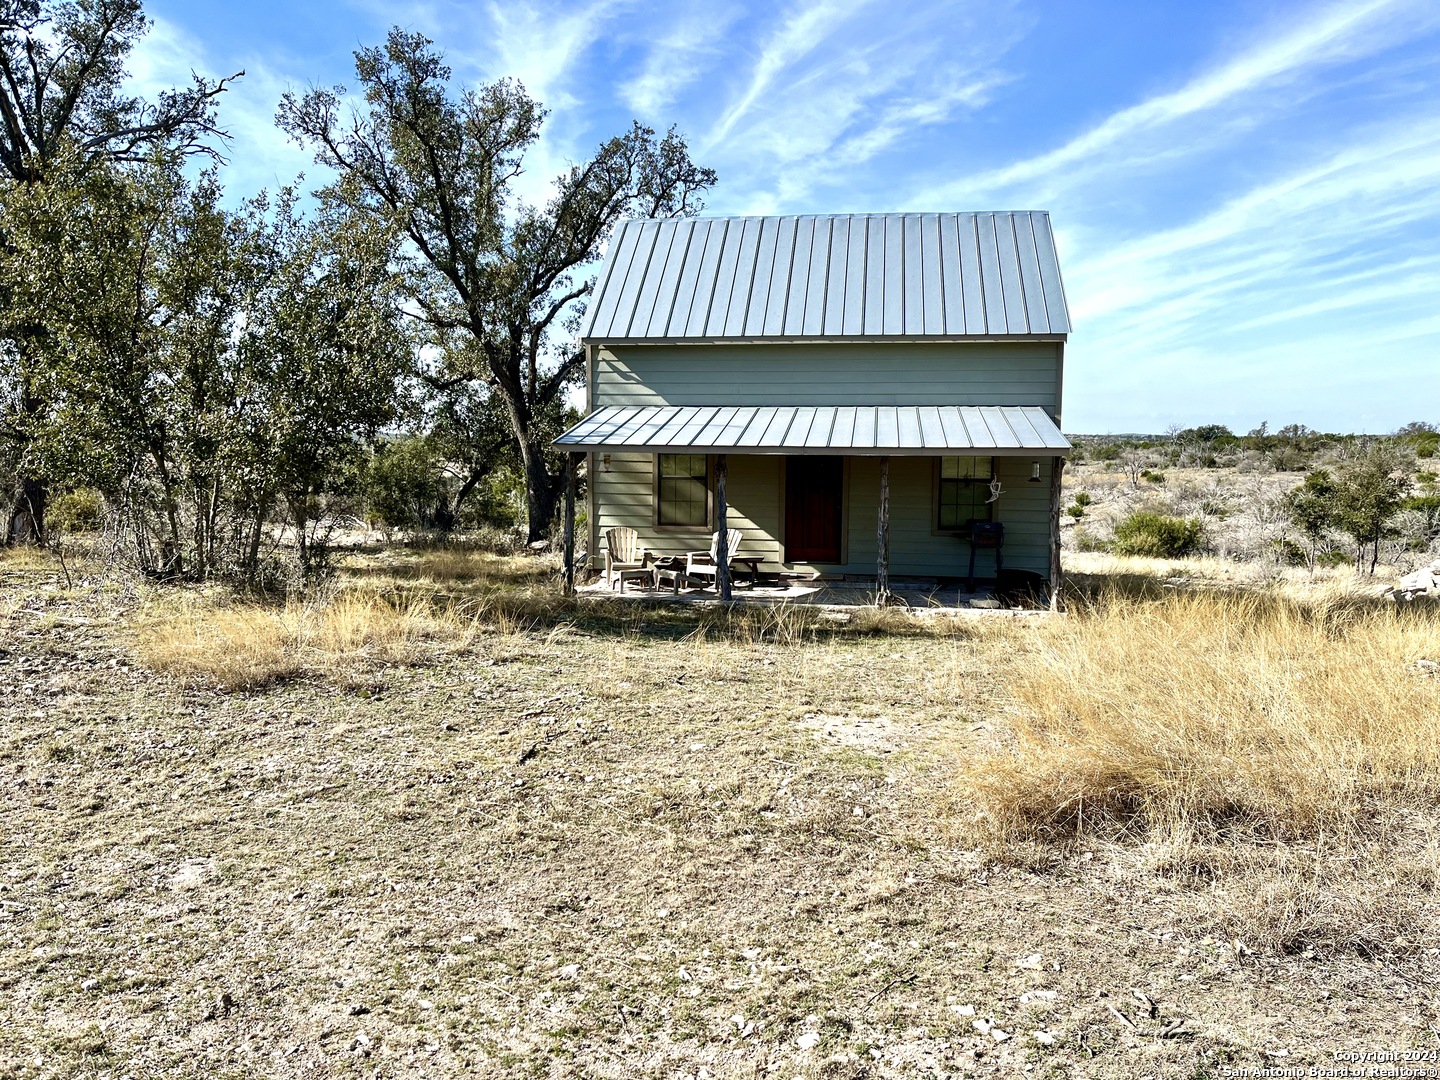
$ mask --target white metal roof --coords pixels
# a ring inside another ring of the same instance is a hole
[[[931,455],[962,452],[996,456],[1021,456],[1040,451],[1063,453],[1072,448],[1045,410],[1039,407],[898,406],[603,406],[558,438],[555,445],[572,450],[657,453],[682,452],[777,454]]]
[[[584,340],[591,342],[1066,336],[1070,325],[1048,212],[1012,212],[631,220],[622,224],[612,239],[591,304]]]

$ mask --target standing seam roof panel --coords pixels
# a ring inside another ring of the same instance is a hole
[[[844,318],[846,287],[849,277],[848,261],[849,253],[849,237],[852,222],[848,217],[830,221],[826,285],[822,317],[822,336],[838,336],[844,333]]]
[[[923,219],[918,216],[900,217],[899,222],[902,227],[903,248],[905,258],[902,281],[903,295],[903,311],[902,332],[909,334],[921,334],[930,332],[926,325],[926,294],[927,278],[925,274],[924,261]]]
[[[631,222],[625,224],[612,241],[610,254],[607,258],[607,268],[603,275],[600,290],[593,303],[592,334],[598,326],[609,330],[613,329],[616,310],[639,234],[637,223]]]
[[[752,314],[749,325],[758,327],[758,332],[765,336],[778,336],[783,334],[789,289],[798,238],[798,221],[793,218],[781,218],[777,224],[777,239],[765,299],[762,318],[757,323]]]
[[[770,323],[778,327],[778,333],[794,335],[803,331],[803,323],[815,222],[813,217],[802,217],[795,220],[794,236],[789,259],[788,274],[781,286],[783,293],[783,309],[778,323]]]
[[[621,223],[600,270],[585,341],[736,340],[855,337],[1060,336],[1070,329],[1049,215],[1041,211],[1008,213],[853,215],[702,219],[645,219]]]
[[[988,322],[985,300],[985,290],[982,284],[982,269],[979,234],[981,226],[980,214],[962,215],[960,220],[959,253],[963,286],[963,309],[964,324],[963,333],[972,334],[1000,333],[1001,327],[991,327]]]
[[[884,217],[869,217],[865,224],[865,273],[860,282],[864,290],[860,305],[862,316],[860,332],[869,335],[881,335],[886,332],[885,303],[885,283],[887,250],[886,239],[886,221]]]
[[[721,281],[729,280],[726,296],[717,296],[717,302],[724,304],[721,318],[712,320],[711,327],[713,332],[726,337],[744,336],[745,318],[752,287],[763,219],[744,219],[740,229],[732,265],[727,274],[722,273]]]
[[[647,272],[642,284],[629,331],[629,336],[653,336],[668,320],[668,312],[679,271],[679,264],[684,248],[684,238],[677,242],[678,223],[673,220],[661,221]]]
[[[716,272],[710,302],[701,336],[724,336],[724,327],[739,265],[738,251],[747,220],[727,221],[716,256]]]
[[[896,216],[888,216],[882,219],[884,230],[884,259],[880,274],[883,289],[881,309],[883,313],[880,333],[888,335],[900,335],[905,333],[905,280],[907,268],[906,238],[903,218]]]
[[[745,336],[762,336],[770,297],[774,267],[779,255],[778,250],[779,226],[785,219],[761,219],[753,271],[745,295],[741,326],[741,333]]]
[[[1014,219],[1020,274],[1024,292],[1027,325],[1046,325],[1048,321],[1046,313],[1044,292],[1035,240],[1032,217],[1028,214],[1021,215],[1017,214]]]
[[[1035,237],[1042,281],[1045,291],[1047,315],[1047,323],[1055,333],[1069,333],[1070,326],[1060,270],[1054,244],[1053,233],[1048,213],[1040,212],[1031,217],[1044,221],[1044,229],[1035,229]]]
[[[704,337],[710,307],[713,301],[714,286],[720,263],[721,249],[728,222],[716,221],[710,222],[703,247],[698,254],[695,290],[683,326],[682,337]],[[692,247],[692,258],[696,255]]]
[[[943,334],[945,330],[943,295],[943,279],[939,260],[940,252],[940,236],[939,221],[937,215],[923,215],[918,219],[916,233],[916,244],[919,250],[917,262],[919,269],[921,288],[917,290],[921,326],[925,334]]]
[[[986,328],[986,332],[996,334],[1009,333],[1007,321],[1004,294],[1006,285],[1001,267],[995,217],[993,214],[978,214],[977,219],[977,231]]]
[[[626,277],[617,304],[616,323],[625,328],[627,336],[639,302],[645,277],[650,271],[650,264],[654,253],[661,222],[649,221],[643,223],[638,237],[630,271]]]
[[[1007,327],[1022,328],[1028,326],[1023,283],[1019,263],[1016,222],[1014,215],[995,215],[997,244],[1000,261]]]

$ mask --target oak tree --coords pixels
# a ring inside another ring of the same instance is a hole
[[[523,201],[515,188],[527,153],[539,137],[546,110],[515,81],[502,80],[472,88],[454,87],[451,72],[429,39],[396,28],[383,46],[355,53],[361,99],[351,104],[343,87],[284,97],[276,120],[296,141],[315,150],[318,162],[338,172],[344,180],[321,193],[397,226],[409,240],[413,306],[431,331],[439,360],[427,378],[440,391],[477,386],[494,395],[508,422],[525,477],[529,537],[542,538],[550,526],[562,482],[557,455],[547,453],[550,441],[559,431],[564,391],[577,383],[585,360],[576,338],[584,300],[594,285],[586,271],[619,221],[630,216],[672,216],[696,213],[716,174],[692,163],[685,140],[673,129],[663,136],[637,123],[555,179],[549,200],[537,207]]]

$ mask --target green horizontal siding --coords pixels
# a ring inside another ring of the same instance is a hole
[[[1057,412],[1059,345],[1040,343],[926,343],[682,346],[615,346],[600,349],[595,359],[592,409],[607,405],[993,405],[1038,406]]]

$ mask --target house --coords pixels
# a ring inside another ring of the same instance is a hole
[[[741,554],[761,558],[764,570],[828,576],[965,577],[974,521],[1003,524],[1003,565],[1057,579],[1059,476],[1070,445],[1060,433],[1063,354],[1070,326],[1048,213],[1000,212],[631,220],[618,228],[601,270],[585,327],[587,416],[555,443],[587,457],[591,565],[599,565],[606,528],[633,526],[647,548],[662,555],[707,548],[721,521],[743,531]],[[977,573],[995,576],[994,551],[979,552]]]

